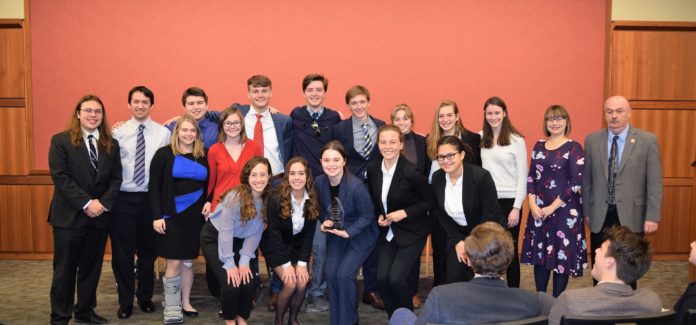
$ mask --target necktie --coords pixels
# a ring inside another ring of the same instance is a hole
[[[311,118],[314,120],[318,120],[319,114],[317,112],[313,112],[315,113],[312,113]]]
[[[257,121],[254,128],[254,140],[263,148],[264,148],[263,129],[262,123],[261,121],[262,115],[260,114],[256,114],[257,120]]]
[[[144,184],[145,172],[145,145],[144,132],[145,125],[141,124],[137,135],[136,150],[134,170],[133,179],[138,186],[142,186]]]
[[[619,161],[617,140],[620,138],[616,134],[613,138],[611,147],[610,152],[611,150],[609,161],[608,189],[608,198],[607,202],[611,205],[616,205],[615,184],[615,178],[618,171]]]
[[[89,154],[90,160],[93,167],[96,171],[98,168],[98,164],[97,153],[96,148],[94,144],[94,138],[93,134],[88,136]]]
[[[362,149],[362,154],[363,158],[368,159],[370,153],[373,147],[372,142],[369,131],[368,125],[369,124],[365,123],[362,125],[365,143]]]

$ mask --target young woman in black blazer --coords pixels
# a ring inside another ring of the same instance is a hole
[[[319,204],[308,162],[303,157],[294,157],[286,164],[283,181],[277,190],[272,193],[267,202],[267,211],[266,215],[268,226],[263,235],[261,247],[267,263],[283,282],[283,287],[278,296],[274,324],[283,325],[286,311],[290,308],[290,319],[288,324],[298,325],[297,317],[304,300],[305,292],[309,279],[307,265],[311,256],[313,238],[319,211]]]
[[[464,161],[466,156],[471,154],[468,148],[457,136],[445,136],[438,142],[437,153],[437,159],[442,169],[433,174],[432,185],[436,198],[437,204],[432,216],[437,217],[440,225],[446,231],[446,242],[445,251],[438,253],[445,256],[444,284],[471,280],[473,274],[467,263],[464,240],[475,226],[486,221],[492,221],[504,225],[504,217],[498,204],[495,184],[489,172],[482,168]]]
[[[386,311],[389,317],[397,309],[402,307],[413,309],[412,296],[416,289],[409,286],[409,276],[419,260],[430,229],[430,221],[427,213],[434,205],[434,195],[424,176],[419,172],[416,166],[400,155],[403,145],[403,136],[397,126],[387,125],[379,129],[377,141],[379,150],[383,159],[368,166],[368,184],[380,228],[377,278],[379,291],[384,301]]]

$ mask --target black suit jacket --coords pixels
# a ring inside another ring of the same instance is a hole
[[[452,247],[458,242],[465,239],[473,228],[477,225],[484,222],[491,221],[498,223],[505,227],[505,218],[498,204],[496,187],[490,174],[487,170],[467,162],[464,162],[462,181],[463,190],[462,201],[467,222],[467,226],[463,227],[456,223],[446,212],[444,206],[446,182],[445,172],[441,169],[434,173],[432,179],[432,185],[437,201],[436,207],[433,211],[437,216],[440,223],[447,233],[447,243],[448,247]]]
[[[83,208],[90,199],[98,199],[107,210],[113,210],[113,205],[119,192],[122,181],[122,167],[118,142],[114,138],[111,153],[107,152],[105,147],[97,145],[98,157],[98,170],[95,171],[91,164],[87,147],[83,139],[76,148],[71,142],[70,135],[65,131],[52,136],[49,152],[49,166],[51,175],[55,188],[49,212],[49,223],[55,227],[77,229],[92,223],[96,228],[105,229],[108,225],[108,211],[97,218],[90,218],[84,213]]]
[[[410,132],[409,134],[405,135],[405,139],[412,136],[415,144],[416,154],[416,162],[413,162],[416,166],[421,174],[427,178],[430,174],[431,162],[432,162],[427,153],[427,149],[426,138],[423,136],[414,132]]]
[[[435,198],[432,189],[425,178],[419,171],[416,166],[400,155],[395,168],[394,173],[387,197],[387,205],[388,211],[384,211],[382,203],[382,196],[383,176],[381,168],[382,160],[378,160],[370,164],[367,170],[368,184],[375,210],[375,216],[383,215],[403,209],[408,216],[399,222],[392,223],[391,227],[394,234],[394,239],[398,246],[407,246],[413,244],[419,240],[425,239],[430,232],[431,223],[428,217],[428,211],[435,206]],[[388,227],[381,227],[381,233],[379,237],[379,243],[387,242],[385,237]]]
[[[353,126],[352,116],[336,124],[333,133],[334,139],[341,142],[347,154],[347,162],[346,166],[351,173],[360,179],[364,179],[364,174],[367,168],[368,164],[381,158],[381,155],[378,150],[377,139],[373,139],[374,146],[367,159],[362,156],[354,146]],[[371,116],[370,117],[378,129],[385,124],[384,122]]]
[[[473,152],[473,157],[468,161],[480,167],[482,166],[481,153],[480,143],[481,141],[481,136],[477,133],[475,133],[468,131],[461,133],[460,138],[464,143],[469,145]]]
[[[282,218],[280,214],[281,210],[280,205],[280,196],[277,190],[268,198],[266,211],[268,225],[262,236],[261,248],[264,254],[267,258],[271,267],[275,267],[291,261],[292,254],[291,253],[294,247],[299,247],[298,261],[309,262],[317,219],[311,220],[305,216],[303,228],[296,238],[293,234],[293,226],[291,218]],[[295,243],[294,240],[300,240],[302,243]],[[309,207],[306,202],[305,208]],[[306,208],[304,214],[306,216]]]

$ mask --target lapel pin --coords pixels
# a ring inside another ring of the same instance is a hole
[[[637,142],[636,141],[636,139],[635,138],[631,138],[630,142],[633,143]]]

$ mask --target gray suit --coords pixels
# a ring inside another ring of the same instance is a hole
[[[662,166],[656,138],[654,134],[629,126],[627,137],[616,177],[616,202],[618,215],[621,225],[628,227],[633,232],[642,233],[644,222],[649,221],[659,222],[663,191],[662,180]],[[586,162],[585,173],[583,177],[583,205],[584,213],[590,217],[590,228],[593,233],[601,232],[607,211],[608,181],[608,129],[603,129],[587,136],[585,142]]]
[[[563,293],[559,296],[551,309],[549,316],[549,325],[559,324],[563,316],[575,315],[576,316],[619,316],[636,315],[649,313],[660,312],[662,307],[660,299],[656,293],[644,288],[639,288],[634,291],[629,285],[609,282],[603,282],[594,287],[569,290]]]
[[[535,317],[548,314],[555,299],[546,293],[538,292],[533,292],[517,288],[509,288],[504,280],[479,277],[467,282],[460,282],[434,287],[430,293],[422,310],[420,317],[416,318],[410,310],[403,308],[397,309],[390,320],[390,325],[416,324],[421,325],[429,323],[464,324],[478,324],[511,321]]]

